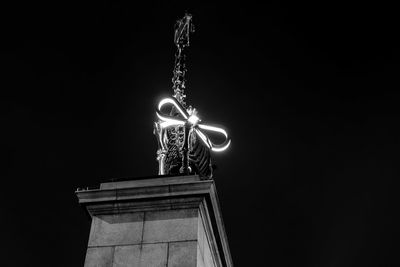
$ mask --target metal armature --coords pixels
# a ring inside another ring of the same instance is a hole
[[[190,33],[194,32],[194,27],[192,23],[192,16],[186,13],[183,18],[177,21],[175,28],[174,41],[177,47],[177,51],[175,55],[175,63],[172,80],[174,93],[172,98],[165,98],[160,101],[157,107],[156,113],[158,120],[154,124],[154,134],[156,135],[158,143],[157,160],[159,164],[159,175],[194,174],[198,174],[204,178],[212,179],[212,169],[210,151],[219,152],[223,151],[229,147],[230,143],[227,132],[221,128],[205,124],[203,124],[198,116],[197,110],[191,107],[187,107],[185,101],[185,77],[186,71],[184,49],[189,46],[189,39]],[[216,144],[208,137],[207,132],[224,135],[225,141],[221,144]]]

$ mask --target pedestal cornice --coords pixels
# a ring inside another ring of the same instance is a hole
[[[213,252],[219,258],[217,266],[233,266],[228,244],[215,185],[214,180],[201,180],[199,176],[193,175],[191,176],[185,176],[165,177],[161,176],[148,179],[143,179],[119,181],[114,181],[102,183],[97,189],[77,190],[76,193],[80,204],[85,207],[88,213],[92,217],[107,214],[119,214],[139,212],[198,208],[205,228],[206,234],[211,242],[211,248]]]

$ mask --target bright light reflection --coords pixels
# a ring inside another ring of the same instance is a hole
[[[227,132],[223,129],[218,127],[201,124],[197,124],[200,120],[198,116],[193,114],[189,116],[188,114],[176,100],[171,98],[164,98],[159,102],[158,107],[156,114],[160,121],[161,121],[160,125],[163,129],[172,126],[185,125],[186,121],[190,123],[194,129],[196,133],[208,148],[215,152],[221,152],[227,149],[230,145],[231,141],[228,137]],[[167,116],[161,115],[161,108],[167,104],[172,104],[179,112],[183,116],[185,120],[176,119],[171,117],[172,116]],[[224,143],[219,145],[214,144],[200,129],[219,133],[223,134],[226,139]]]
[[[187,112],[182,109],[180,105],[176,102],[176,100],[169,98],[165,98],[160,101],[158,106],[158,110],[162,110],[161,109],[164,105],[169,103],[170,104],[174,105],[178,110],[181,115],[187,120],[188,119]]]
[[[199,121],[200,120],[199,117],[193,114],[194,115],[191,115],[188,119],[188,120],[192,125],[196,125]]]
[[[170,118],[170,117],[163,116],[157,112],[156,114],[158,118],[162,121],[160,124],[160,125],[162,128],[166,128],[172,126],[183,125],[186,123],[183,121],[179,120]]]

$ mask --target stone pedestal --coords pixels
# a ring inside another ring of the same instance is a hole
[[[214,182],[210,180],[203,181],[197,176],[178,176],[102,183],[98,189],[80,190],[76,192],[80,204],[85,207],[92,219],[91,227],[84,267],[118,267],[127,266],[154,267],[158,266],[177,267],[208,267],[233,266],[221,214]]]

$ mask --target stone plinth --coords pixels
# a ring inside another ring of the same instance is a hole
[[[80,190],[76,192],[80,204],[85,207],[92,219],[91,227],[84,267],[120,267],[127,266],[154,267],[158,266],[177,267],[212,267],[233,266],[221,214],[214,182],[210,180],[202,180],[197,176],[178,176],[102,183],[98,189]]]

